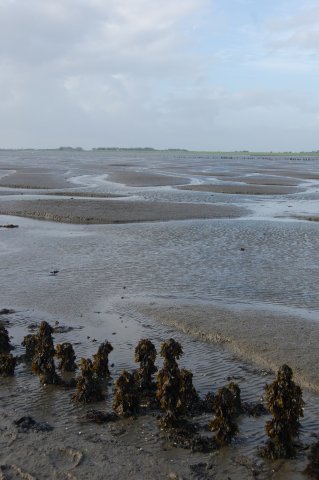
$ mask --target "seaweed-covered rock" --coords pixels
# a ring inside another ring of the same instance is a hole
[[[57,374],[55,369],[54,356],[55,351],[54,350],[53,340],[52,337],[53,329],[46,321],[42,321],[39,327],[37,337],[37,343],[34,355],[32,361],[32,372],[38,374],[42,384],[53,384],[58,385],[63,383],[61,379]]]
[[[0,375],[3,376],[13,376],[16,364],[16,358],[11,354],[7,353],[3,353],[1,354],[0,355]]]
[[[10,345],[10,340],[8,332],[6,328],[2,325],[0,325],[0,353],[6,353],[10,352],[13,348],[11,344]]]
[[[160,423],[163,428],[170,428],[178,426],[178,405],[180,398],[180,371],[176,359],[179,359],[183,352],[181,345],[173,339],[169,339],[169,340],[161,344],[160,354],[164,359],[163,367],[157,374],[157,388],[156,395],[160,403],[160,407],[163,412]]]
[[[76,387],[76,391],[73,396],[72,399],[77,402],[85,403],[89,403],[103,400],[104,398],[101,387],[98,380],[94,374],[93,365],[90,359],[81,358],[79,365],[81,373],[77,380]]]
[[[177,360],[183,355],[183,351],[182,347],[180,343],[171,338],[167,341],[162,343],[160,349],[160,354],[164,359],[164,363],[165,363],[170,366],[178,366],[176,360]]]
[[[110,376],[110,372],[108,366],[108,358],[109,354],[113,349],[112,345],[107,341],[104,341],[99,347],[97,352],[93,357],[93,369],[95,373],[98,377],[102,379]]]
[[[134,375],[124,370],[119,377],[115,382],[115,388],[113,406],[115,412],[120,416],[131,416],[136,414],[139,410],[139,399],[138,390],[135,381]]]
[[[193,374],[191,371],[184,369],[180,369],[179,376],[179,393],[178,410],[182,413],[187,413],[191,412],[196,409],[199,405],[200,400],[197,392],[193,384]]]
[[[302,391],[300,387],[296,385],[292,379],[293,373],[291,368],[287,365],[283,365],[278,371],[276,380],[269,385],[266,385],[266,399],[267,407],[272,415],[273,419],[267,422],[265,428],[269,439],[265,447],[260,449],[260,455],[273,459],[282,458],[290,458],[294,457],[296,452],[294,443],[298,433],[300,424],[299,420],[303,415],[303,409],[304,403],[302,397]]]
[[[34,334],[29,334],[24,337],[22,342],[21,345],[25,347],[25,357],[26,359],[31,361],[33,358],[35,354],[37,346],[38,338],[38,336]]]
[[[235,416],[240,415],[243,411],[243,409],[241,399],[241,392],[240,388],[238,384],[233,382],[230,382],[227,386],[228,390],[233,394],[233,415]]]
[[[207,413],[211,413],[213,410],[213,405],[215,397],[215,396],[212,392],[208,392],[202,400],[201,398],[200,405],[200,410],[203,412]]]
[[[141,339],[135,349],[135,361],[140,363],[140,368],[136,371],[135,376],[138,386],[141,391],[149,390],[153,390],[155,386],[152,376],[157,371],[157,367],[154,364],[156,357],[157,352],[155,347],[153,343],[148,339]]]
[[[226,387],[222,387],[215,396],[213,403],[213,408],[215,413],[215,417],[209,424],[209,428],[215,433],[214,440],[219,447],[229,444],[238,431],[238,427],[234,421],[234,417],[236,416],[236,402],[233,391]]]
[[[308,457],[309,462],[305,470],[305,473],[311,477],[317,479],[319,479],[319,442],[316,442],[316,443],[312,445]]]
[[[76,370],[77,366],[75,362],[76,357],[75,354],[73,347],[71,343],[66,342],[61,344],[57,344],[55,348],[55,355],[60,361],[57,368],[63,372],[72,372]]]

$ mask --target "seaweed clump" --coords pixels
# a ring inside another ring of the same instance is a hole
[[[181,369],[179,375],[179,394],[178,409],[180,412],[185,414],[193,411],[200,406],[200,399],[198,394],[193,384],[193,373],[190,371],[185,369]]]
[[[115,384],[115,389],[113,405],[113,409],[118,415],[123,417],[135,415],[139,410],[139,396],[137,387],[135,381],[135,375],[128,372],[129,371],[124,370],[116,381]]]
[[[62,371],[63,372],[74,372],[77,367],[75,361],[76,358],[75,353],[73,347],[71,343],[65,342],[67,343],[57,344],[55,348],[55,355],[60,361],[58,367],[58,369]]]
[[[153,374],[157,371],[157,367],[154,365],[157,353],[154,344],[148,339],[141,339],[135,349],[135,361],[140,363],[140,367],[135,373],[135,377],[138,387],[142,391],[151,391],[155,389],[155,384],[153,380]]]
[[[16,358],[11,354],[7,353],[3,353],[1,354],[0,355],[0,375],[3,376],[13,376],[16,364]]]
[[[72,400],[83,403],[89,403],[103,400],[104,398],[99,382],[94,373],[93,365],[90,359],[81,358],[79,365],[81,372],[80,376],[77,378],[76,387],[76,391],[73,395]]]
[[[273,417],[270,421],[266,422],[265,428],[269,439],[265,447],[260,449],[261,455],[271,459],[286,458],[290,458],[294,457],[296,452],[294,442],[296,436],[297,438],[300,424],[299,420],[303,415],[303,410],[304,402],[302,398],[302,391],[300,387],[296,385],[292,379],[293,374],[292,370],[288,365],[284,364],[278,371],[276,380],[269,385],[266,385],[266,398],[267,406]]]
[[[33,358],[35,354],[37,346],[38,340],[38,339],[37,335],[33,334],[29,334],[24,337],[22,342],[21,345],[25,347],[25,357],[26,359],[31,361]]]
[[[11,344],[10,343],[9,335],[7,329],[2,325],[0,325],[0,353],[9,353],[13,348]]]
[[[112,345],[107,341],[104,341],[99,347],[97,353],[93,355],[93,371],[95,372],[96,376],[102,379],[103,378],[108,377],[110,376],[110,372],[108,366],[108,358],[109,354],[113,349]]]
[[[209,424],[209,429],[215,432],[214,440],[217,446],[221,447],[230,443],[232,439],[238,432],[238,428],[233,418],[238,414],[238,397],[236,397],[237,388],[234,387],[234,385],[239,388],[236,384],[228,386],[222,387],[215,396],[213,402],[213,409],[215,413],[215,417]]]
[[[52,337],[53,329],[46,321],[42,321],[39,327],[37,337],[37,343],[34,355],[32,361],[32,372],[38,374],[42,384],[62,384],[62,381],[55,371],[54,356],[55,351],[54,350],[53,340]]]
[[[163,368],[157,373],[157,390],[156,395],[159,401],[161,410],[164,412],[160,420],[160,425],[164,428],[178,427],[178,417],[179,413],[178,409],[178,405],[180,397],[180,371],[176,360],[183,354],[182,345],[173,339],[169,339],[169,340],[161,344],[160,354],[164,359]]]
[[[309,462],[304,472],[311,477],[317,479],[319,479],[319,442],[317,442],[311,446],[310,453],[308,457]]]

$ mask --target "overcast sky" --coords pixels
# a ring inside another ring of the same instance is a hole
[[[15,0],[0,0],[0,147],[56,147],[63,145],[89,147],[108,146],[148,146],[158,148],[182,148],[212,150],[319,150],[319,0]]]

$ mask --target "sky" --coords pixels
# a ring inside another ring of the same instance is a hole
[[[199,150],[304,151],[319,150],[319,0],[68,0],[0,0],[0,148],[54,148],[59,146],[180,148]]]

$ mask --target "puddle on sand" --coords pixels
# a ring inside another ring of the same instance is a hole
[[[61,473],[64,464],[80,473],[86,462],[73,466],[74,458],[68,454],[70,444],[78,459],[84,449],[86,457],[96,454],[96,450],[103,447],[105,440],[111,449],[113,441],[123,447],[135,445],[136,455],[147,456],[152,460],[155,456],[161,467],[190,478],[228,478],[236,479],[255,478],[253,472],[258,472],[258,478],[297,479],[307,478],[301,473],[306,463],[305,454],[300,454],[297,459],[289,462],[263,462],[257,455],[257,447],[265,441],[264,425],[267,417],[256,418],[243,416],[239,419],[239,433],[232,445],[214,454],[193,453],[177,448],[166,442],[158,427],[156,417],[144,414],[135,420],[123,420],[117,423],[100,426],[83,422],[83,416],[88,409],[96,408],[105,411],[111,411],[113,382],[123,368],[132,369],[138,367],[134,361],[134,349],[140,338],[150,338],[158,349],[161,341],[173,337],[183,345],[184,354],[180,361],[180,365],[193,371],[195,385],[201,396],[222,386],[232,380],[240,385],[243,401],[258,401],[264,393],[264,384],[272,381],[273,376],[234,359],[229,352],[220,347],[194,339],[164,326],[154,324],[147,318],[134,311],[132,307],[116,299],[98,312],[92,312],[92,322],[79,322],[72,331],[54,334],[55,343],[69,341],[73,343],[77,357],[87,357],[95,353],[100,342],[107,338],[115,348],[109,358],[112,376],[111,385],[106,387],[107,401],[80,407],[71,402],[72,391],[40,385],[37,377],[31,374],[30,366],[20,362],[13,379],[0,379],[0,406],[9,423],[25,415],[30,415],[38,421],[45,421],[54,426],[55,436],[64,435],[65,445],[50,445],[51,433],[47,433],[44,442],[47,446],[48,468]],[[31,331],[27,327],[41,321],[44,316],[39,313],[22,311],[0,319],[10,321],[9,328],[16,355],[24,353],[20,344],[24,335]],[[318,431],[319,424],[317,404],[317,397],[305,391],[305,417],[302,421],[301,441],[306,444],[314,441],[312,433]],[[54,324],[57,319],[53,316],[45,319]],[[0,443],[3,447],[4,437],[0,436]],[[210,416],[206,415],[203,420],[208,422]],[[57,466],[61,456],[63,465]],[[161,361],[157,359],[158,366]]]

